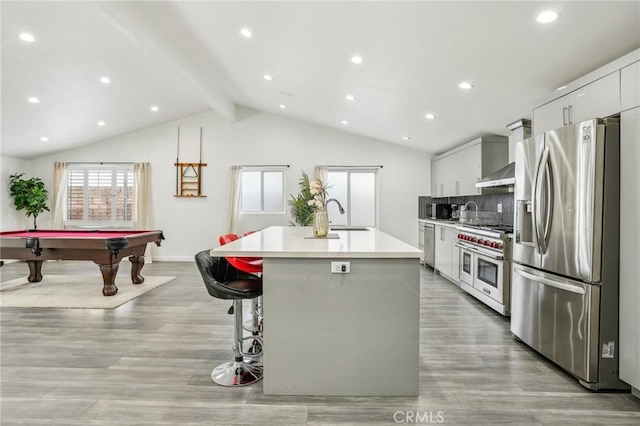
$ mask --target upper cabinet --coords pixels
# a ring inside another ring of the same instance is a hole
[[[432,184],[431,197],[438,197],[463,196],[476,195],[489,192],[495,193],[496,189],[477,189],[474,184],[483,177],[506,165],[508,161],[508,137],[496,136],[481,137],[436,157],[431,162],[431,180]]]
[[[620,88],[620,72],[616,71],[583,86],[559,98],[533,109],[533,124],[534,134],[538,134],[564,126],[593,118],[600,118],[609,116],[620,112],[621,99]]]
[[[632,64],[621,69],[621,111],[623,111],[640,106],[640,61]]]

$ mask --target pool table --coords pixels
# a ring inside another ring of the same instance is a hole
[[[158,247],[164,238],[162,230],[145,231],[141,230],[39,230],[0,231],[0,259],[14,259],[27,260],[30,272],[28,282],[38,282],[42,280],[41,270],[43,261],[48,260],[90,260],[98,265],[103,277],[103,296],[114,296],[118,290],[115,284],[115,280],[119,267],[120,261],[127,255],[131,263],[131,277],[133,284],[141,284],[145,279],[139,274],[144,264],[144,255],[147,243],[154,242]]]

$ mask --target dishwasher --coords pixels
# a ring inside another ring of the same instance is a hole
[[[434,268],[435,258],[435,225],[431,223],[424,223],[424,240],[423,244],[424,248],[424,264]]]

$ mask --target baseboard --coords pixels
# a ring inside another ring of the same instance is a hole
[[[195,262],[195,254],[192,256],[153,256],[153,261],[156,262]]]

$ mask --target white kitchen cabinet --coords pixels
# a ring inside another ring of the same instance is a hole
[[[457,231],[455,227],[444,225],[435,225],[435,269],[442,275],[458,284],[459,282],[459,249],[455,245],[457,242]]]
[[[640,107],[621,112],[620,143],[620,256],[619,297],[619,334],[620,338],[619,359],[620,378],[634,388],[634,394],[640,398],[640,335],[638,328],[640,321],[640,268],[638,261],[640,254],[638,243],[640,239],[640,226],[637,216],[640,211],[640,170],[637,166],[640,162]]]
[[[593,118],[603,118],[620,112],[620,72],[616,71],[577,89],[559,98],[533,109],[533,124],[534,134],[538,134],[567,125]]]
[[[640,62],[636,62],[621,69],[621,101],[620,99],[621,107],[621,111],[623,111],[640,106]]]
[[[418,224],[419,232],[418,242],[420,251],[422,251],[421,260],[423,263],[424,261],[424,254],[425,230],[425,226],[423,222],[419,222]]]
[[[508,137],[495,135],[478,138],[451,150],[432,159],[431,164],[432,197],[443,197],[473,195],[481,194],[483,190],[475,188],[475,183],[483,177],[508,164]],[[495,193],[495,189],[483,191]]]
[[[439,191],[439,187],[441,183],[442,174],[441,169],[442,164],[440,160],[431,160],[431,182],[432,186],[431,193],[431,197],[440,197]]]

